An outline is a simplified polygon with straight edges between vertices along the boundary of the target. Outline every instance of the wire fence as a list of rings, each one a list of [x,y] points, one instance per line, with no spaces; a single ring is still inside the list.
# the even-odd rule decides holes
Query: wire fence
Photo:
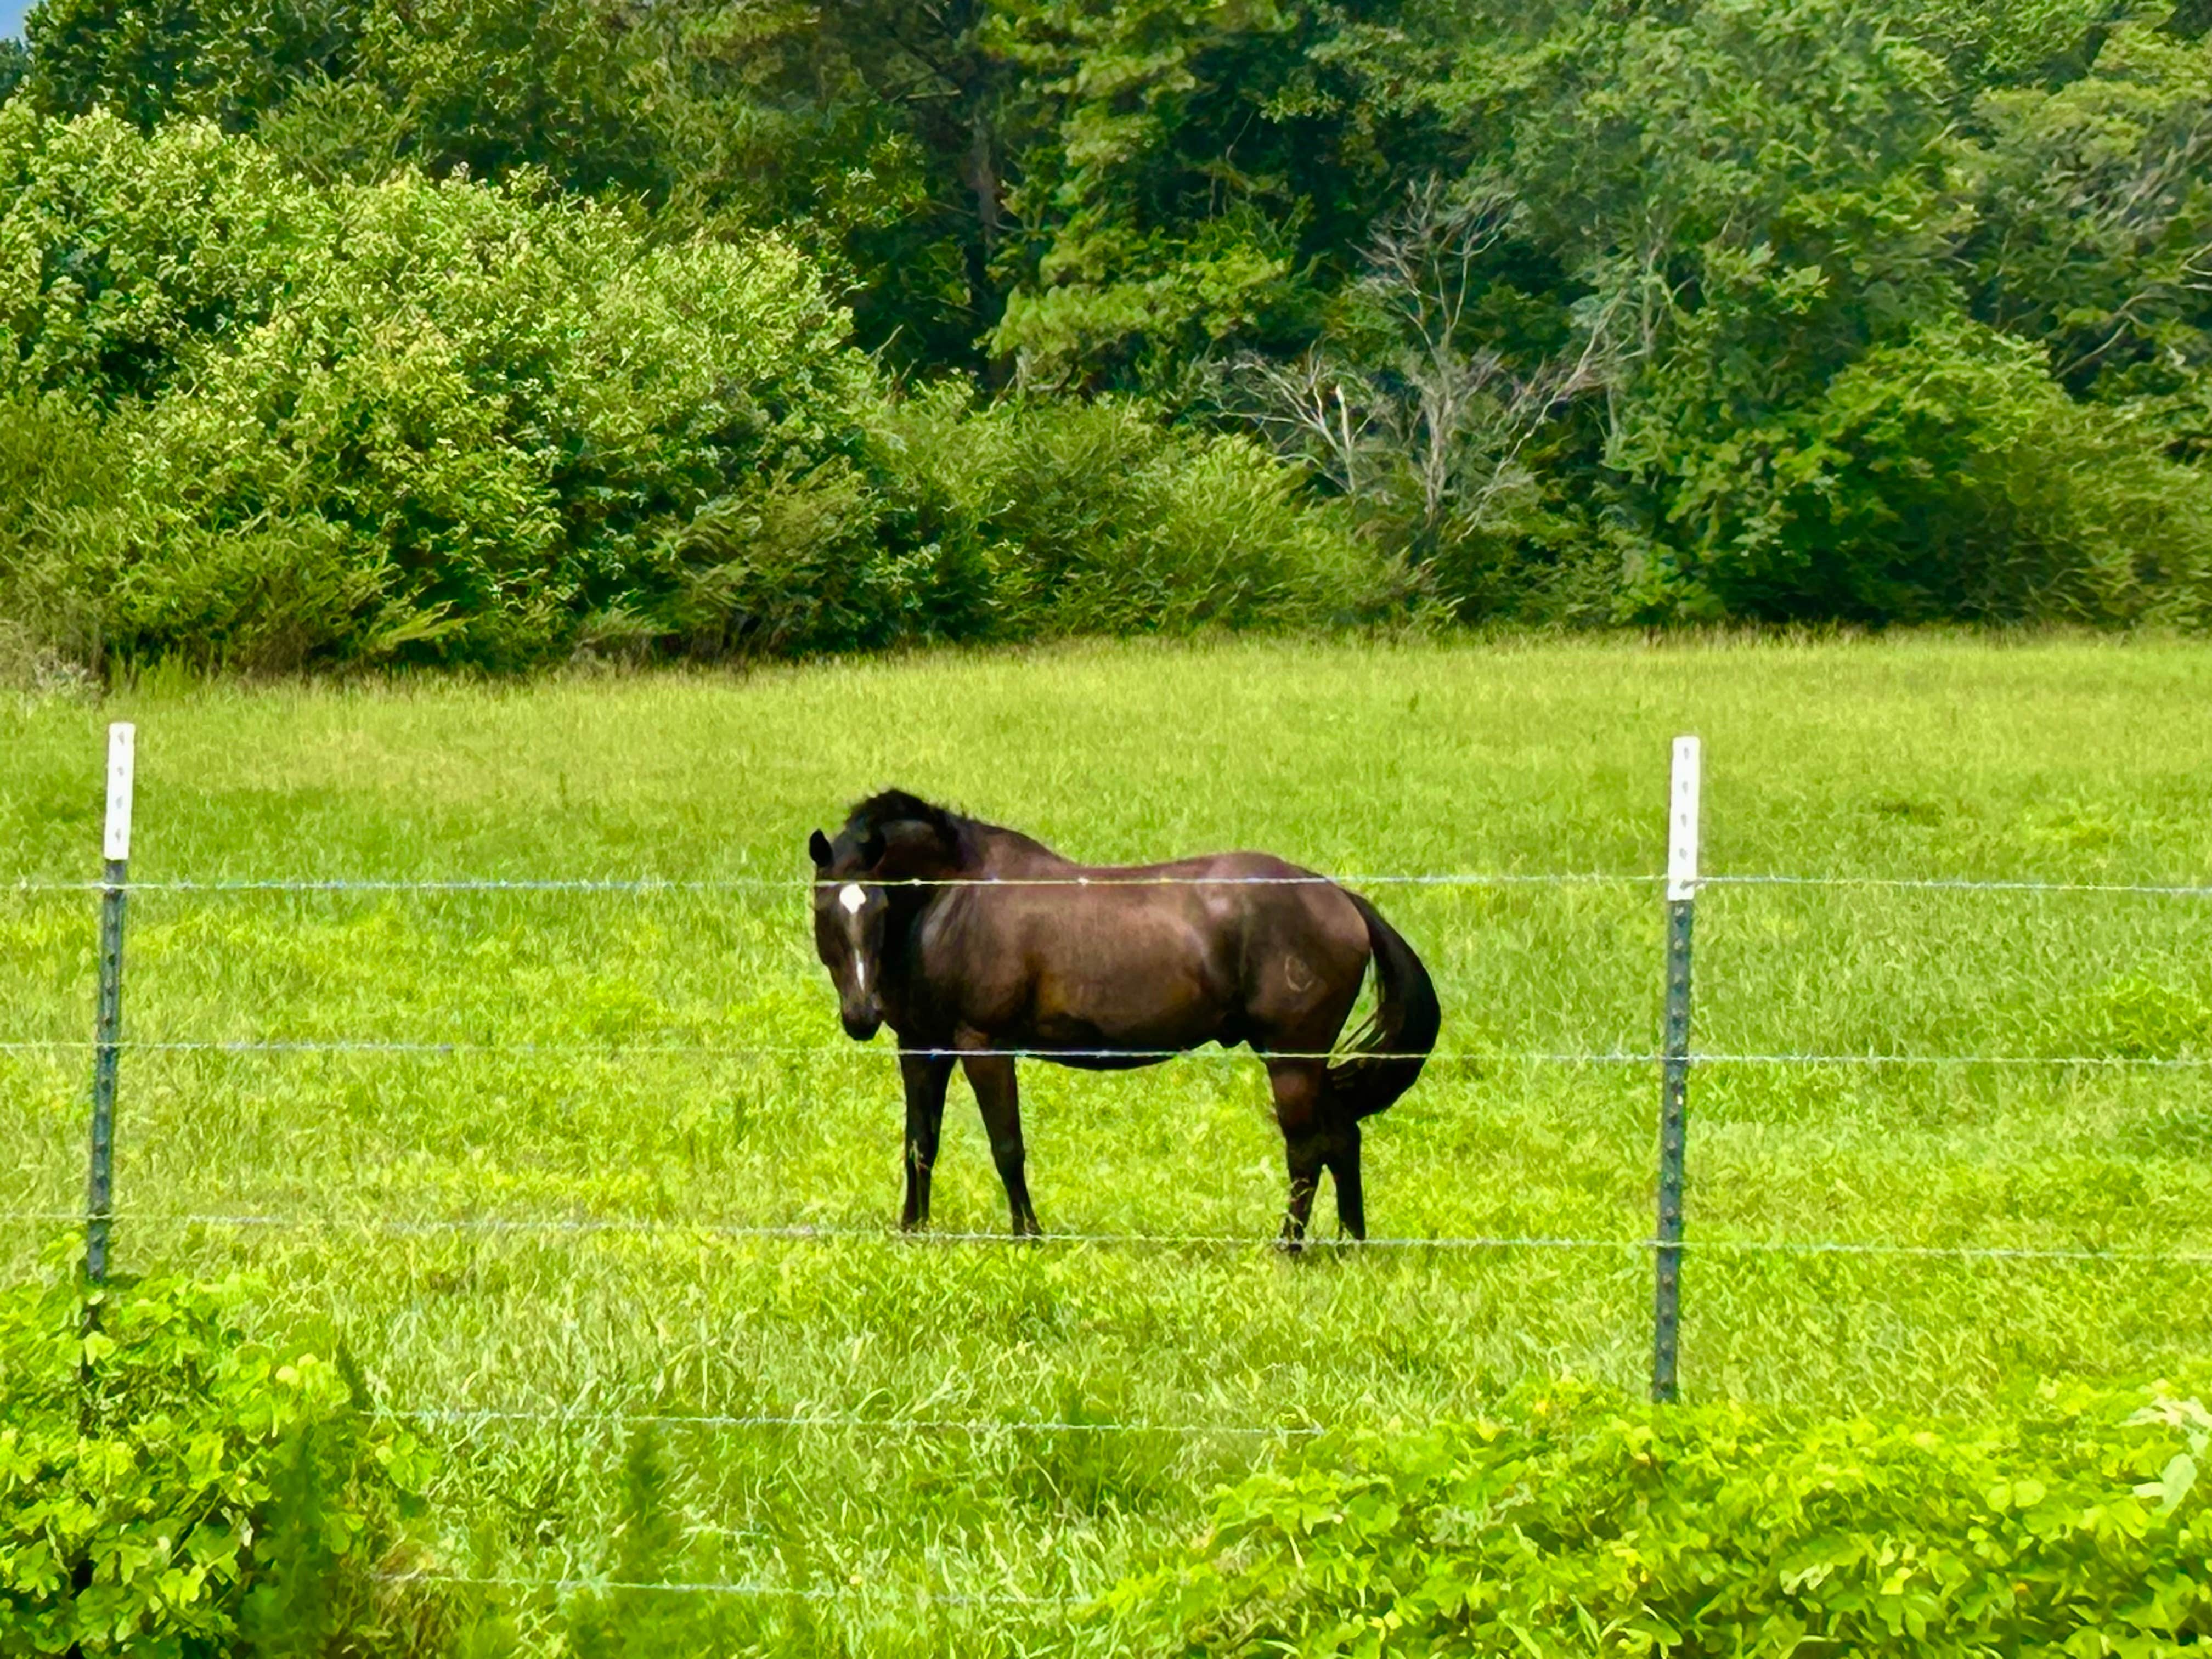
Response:
[[[127,1038],[103,1046],[97,1039],[28,1036],[0,1039],[0,1054],[85,1054],[106,1047],[125,1054],[277,1057],[326,1055],[419,1059],[485,1057],[613,1061],[649,1056],[714,1060],[829,1059],[898,1061],[908,1058],[1242,1061],[1236,1050],[1098,1048],[903,1048],[892,1044],[729,1044],[679,1039],[584,1043],[355,1037]],[[803,892],[833,884],[803,877],[737,876],[700,879],[642,878],[266,878],[88,882],[21,878],[0,890],[19,893],[291,894],[525,893],[635,896],[750,890]],[[814,1240],[911,1237],[875,1227],[665,1220],[653,1218],[389,1218],[349,1222],[325,1218],[117,1211],[116,1218],[160,1226],[298,1229],[358,1226],[392,1233],[572,1233],[678,1231],[733,1238]],[[1655,885],[1668,878],[1646,872],[1388,872],[1273,876],[1143,873],[1003,879],[963,878],[869,884],[921,887],[1279,886],[1322,884],[1443,887]],[[2212,1055],[1832,1051],[1691,1052],[1679,1057],[1694,1067],[1987,1067],[2192,1072],[2212,1069]],[[2102,895],[2190,899],[2212,897],[2212,884],[1728,872],[1698,875],[1694,886],[1840,888],[2030,895]],[[1666,1247],[1701,1252],[1881,1255],[1951,1260],[2203,1262],[2212,1252],[2143,1252],[2090,1248],[1905,1245],[1875,1241],[1683,1240]],[[1669,1057],[1658,1050],[1620,1049],[1441,1051],[1425,1057],[1429,1065],[1638,1067],[1659,1065]],[[1369,1249],[1651,1251],[1661,1240],[1477,1236],[1366,1239]],[[1059,1231],[1027,1237],[1034,1243],[1130,1247],[1262,1249],[1272,1241],[1237,1236]],[[934,1232],[921,1236],[936,1243],[1000,1243],[1011,1235],[989,1232]],[[8,1220],[72,1224],[81,1215],[22,1212]],[[1277,1060],[1330,1060],[1342,1054],[1320,1051],[1270,1054]],[[1336,1248],[1346,1241],[1314,1238],[1309,1247]]]
[[[120,1037],[110,1015],[120,980],[103,952],[101,1036],[91,1039],[17,1035],[0,1039],[0,1054],[95,1054],[111,1097],[104,1107],[96,1080],[92,1213],[23,1210],[0,1221],[37,1227],[87,1225],[104,1261],[106,1228],[118,1223],[153,1229],[579,1240],[596,1236],[921,1247],[1000,1246],[1011,1236],[994,1231],[900,1231],[879,1225],[641,1216],[349,1216],[118,1209],[103,1196],[101,1112],[109,1108],[118,1055],[354,1056],[392,1060],[502,1057],[580,1061],[623,1060],[648,1055],[699,1060],[1131,1060],[1243,1058],[1229,1049],[726,1043],[665,1033],[610,1042],[386,1038],[369,1036]],[[1770,872],[1698,874],[1694,744],[1688,784],[1687,857],[1678,837],[1665,872],[1440,872],[1210,874],[1160,868],[1011,878],[921,878],[868,883],[871,887],[1104,889],[1232,886],[1480,890],[1518,887],[1649,889],[1664,884],[1670,916],[1666,1047],[1587,1050],[1455,1050],[1425,1056],[1429,1064],[1459,1066],[1663,1067],[1675,1101],[1690,1067],[2008,1067],[2191,1073],[2212,1068],[2212,1054],[1703,1052],[1687,1047],[1688,904],[1701,888],[1861,890],[2194,901],[2212,898],[2212,884]],[[1667,1133],[1662,1126],[1660,1226],[1656,1237],[1556,1237],[1508,1234],[1309,1239],[1305,1249],[1429,1254],[1562,1252],[1656,1260],[1659,1281],[1655,1397],[1672,1398],[1672,1272],[1680,1255],[1826,1257],[1942,1261],[1962,1264],[2212,1266],[2212,1249],[2152,1249],[2082,1243],[1904,1243],[1882,1239],[1684,1238],[1679,1230],[1680,1133],[1672,1149],[1677,1210],[1669,1219]],[[1307,1440],[1328,1431],[1317,1422],[1091,1420],[1075,1416],[869,1415],[806,1410],[744,1413],[608,1410],[583,1405],[374,1407],[372,1415],[428,1431],[471,1432],[500,1428],[866,1436],[1161,1437],[1257,1442]],[[25,877],[0,887],[0,894],[100,896],[119,953],[121,905],[127,896],[799,895],[840,885],[810,876],[744,873],[695,878],[634,877],[258,877],[129,880],[128,730],[118,840],[112,748],[108,863],[105,880],[82,882]],[[892,1581],[793,1584],[754,1580],[631,1581],[566,1572],[545,1577],[427,1571],[380,1574],[381,1582],[544,1595],[647,1593],[811,1600],[918,1599],[947,1606],[1064,1607],[1090,1598],[1030,1595],[1008,1588],[972,1594]],[[1024,1237],[1023,1244],[1078,1248],[1258,1251],[1279,1241],[1227,1234],[1060,1231]],[[1269,1060],[1335,1060],[1340,1053],[1272,1053]]]
[[[812,891],[841,884],[805,877],[736,876],[714,878],[256,878],[105,882],[24,878],[0,885],[0,893],[81,895],[118,890],[128,894],[402,894],[530,893],[629,896],[742,891]],[[868,882],[870,886],[902,888],[1109,888],[1167,886],[1255,886],[1449,887],[1656,885],[1668,879],[1663,873],[1627,872],[1443,872],[1303,873],[1285,876],[1121,873],[1058,877],[906,878]],[[2089,882],[2039,879],[1898,877],[1887,875],[1723,872],[1698,875],[1697,888],[1763,886],[2212,899],[2212,884],[2182,882]]]
[[[1282,1241],[1249,1234],[1061,1231],[1027,1233],[968,1230],[903,1231],[879,1225],[826,1223],[762,1224],[678,1218],[474,1216],[410,1218],[376,1214],[353,1217],[118,1210],[116,1221],[160,1228],[376,1234],[393,1237],[525,1235],[552,1237],[622,1234],[739,1241],[812,1243],[870,1242],[901,1248],[1008,1245],[1227,1250],[1254,1253],[1279,1250]],[[1883,1241],[1698,1238],[1669,1242],[1645,1237],[1583,1237],[1529,1234],[1307,1237],[1301,1249],[1354,1252],[1605,1252],[1635,1255],[1666,1248],[1692,1255],[1810,1256],[1838,1255],[1955,1261],[2212,1265],[2212,1252],[2083,1245],[1905,1244]],[[73,1228],[82,1224],[81,1212],[18,1211],[0,1213],[0,1221],[27,1226]]]
[[[906,1048],[878,1043],[757,1045],[666,1042],[537,1043],[332,1038],[124,1040],[110,1046],[121,1053],[251,1054],[357,1054],[435,1057],[506,1055],[566,1059],[617,1060],[641,1056],[687,1056],[702,1059],[992,1059],[1242,1061],[1250,1057],[1230,1049],[1142,1049],[1121,1048]],[[2186,1070],[2212,1068],[2212,1056],[1994,1054],[1887,1054],[1878,1052],[1726,1053],[1692,1050],[1682,1058],[1698,1066],[1972,1066]],[[1447,1051],[1420,1054],[1360,1050],[1361,1059],[1420,1059],[1431,1065],[1539,1065],[1568,1066],[1636,1066],[1656,1064],[1667,1057],[1657,1051]],[[90,1038],[30,1038],[0,1041],[0,1052],[89,1053],[102,1046]],[[1348,1058],[1343,1051],[1266,1051],[1261,1059],[1330,1062]]]

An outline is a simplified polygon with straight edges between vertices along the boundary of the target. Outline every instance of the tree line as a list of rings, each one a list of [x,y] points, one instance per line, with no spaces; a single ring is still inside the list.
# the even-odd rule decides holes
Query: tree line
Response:
[[[0,606],[21,639],[82,658],[189,649],[246,664],[383,657],[521,663],[586,646],[719,653],[1082,629],[1436,616],[1547,623],[1977,618],[2205,623],[2212,599],[2212,4],[2090,0],[42,0],[0,77],[0,395],[10,401],[0,447]]]

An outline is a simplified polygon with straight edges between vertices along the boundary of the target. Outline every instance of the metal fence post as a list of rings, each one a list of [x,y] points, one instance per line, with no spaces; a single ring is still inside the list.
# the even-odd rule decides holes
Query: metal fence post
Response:
[[[1652,1399],[1665,1404],[1676,1400],[1692,970],[1692,913],[1698,878],[1701,746],[1698,737],[1685,735],[1674,743],[1671,775],[1667,900],[1666,990],[1660,1123]]]
[[[85,1272],[89,1283],[104,1284],[107,1275],[112,1211],[113,1113],[120,1041],[123,939],[133,787],[135,727],[128,722],[110,725],[98,968],[99,972],[87,1218]]]

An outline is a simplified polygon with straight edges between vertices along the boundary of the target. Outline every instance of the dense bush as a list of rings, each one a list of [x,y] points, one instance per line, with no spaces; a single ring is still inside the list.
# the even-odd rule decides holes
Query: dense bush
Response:
[[[427,1469],[408,1438],[365,1414],[360,1384],[340,1358],[274,1350],[249,1340],[234,1323],[240,1286],[153,1279],[82,1296],[63,1279],[0,1291],[0,1651],[13,1655],[313,1654],[342,1632],[366,1638],[392,1610],[373,1576]]]
[[[654,249],[615,213],[404,173],[378,185],[319,189],[284,177],[257,147],[203,125],[179,125],[146,138],[109,116],[52,124],[13,106],[0,113],[0,167],[19,181],[0,220],[0,301],[18,415],[42,398],[38,422],[10,422],[9,483],[27,480],[4,578],[15,607],[52,621],[58,642],[84,653],[183,651],[247,665],[404,653],[512,666],[557,650],[585,615],[628,601],[672,560],[673,538],[708,501],[822,465],[860,443],[859,409],[872,382],[810,270],[776,241]],[[48,435],[74,424],[77,459],[55,464]]]
[[[1121,1584],[1109,1597],[1133,1654],[1790,1656],[1813,1650],[1866,1655],[2154,1655],[2197,1651],[2212,1638],[2212,1483],[2201,1477],[2212,1420],[2202,1404],[2159,1389],[2125,1396],[2050,1387],[2007,1421],[1942,1426],[1852,1420],[1803,1422],[1740,1406],[1651,1409],[1577,1385],[1516,1395],[1500,1419],[1446,1428],[1335,1435],[1218,1498],[1211,1529],[1181,1561]]]
[[[901,544],[957,550],[987,613],[982,631],[1015,637],[1073,633],[1178,631],[1203,624],[1341,623],[1396,600],[1404,583],[1353,543],[1336,517],[1304,501],[1300,477],[1249,441],[1168,430],[1137,404],[1110,399],[1088,404],[1026,400],[977,408],[950,385],[902,404],[885,417],[884,436],[894,451],[885,532]]]
[[[318,185],[285,173],[261,148],[204,125],[174,124],[148,136],[106,114],[55,123],[10,105],[0,119],[0,369],[1,606],[81,660],[180,653],[244,667],[398,659],[517,667],[574,647],[791,653],[935,637],[1336,619],[1370,599],[1381,574],[1329,522],[1296,504],[1297,476],[1244,441],[1171,435],[1133,407],[975,410],[954,391],[899,397],[846,339],[847,323],[805,258],[774,236],[657,245],[624,216],[519,182],[499,189],[399,171],[375,184]]]
[[[1875,348],[1831,380],[1817,400],[1743,427],[1684,469],[1674,511],[1683,546],[1645,576],[1651,606],[1717,618],[1838,617],[1875,623],[1972,615],[1989,618],[2204,622],[2212,605],[2212,475],[2167,459],[2125,418],[2079,406],[2047,377],[2037,349],[1971,324],[1920,328],[1897,345]]]

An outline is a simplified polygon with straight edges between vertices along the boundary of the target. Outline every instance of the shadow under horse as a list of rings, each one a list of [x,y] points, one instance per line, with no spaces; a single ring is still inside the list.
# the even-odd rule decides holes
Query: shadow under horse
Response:
[[[1267,1066],[1290,1180],[1282,1240],[1294,1249],[1304,1237],[1322,1170],[1332,1172],[1343,1233],[1365,1237],[1360,1121],[1389,1106],[1414,1084],[1437,1036],[1441,1012],[1431,980],[1415,952],[1363,896],[1265,854],[1230,853],[1135,867],[1081,866],[1020,832],[969,819],[898,790],[860,802],[836,836],[811,835],[816,946],[838,990],[846,1032],[866,1042],[887,1022],[899,1040],[906,1110],[905,1228],[926,1224],[945,1097],[955,1064],[963,1067],[979,1103],[1018,1235],[1039,1232],[1026,1185],[1016,1074],[1016,1053],[1094,1071],[1140,1067],[1211,1042],[1249,1045]],[[1336,1046],[1371,961],[1378,980],[1375,1012],[1345,1050]]]

